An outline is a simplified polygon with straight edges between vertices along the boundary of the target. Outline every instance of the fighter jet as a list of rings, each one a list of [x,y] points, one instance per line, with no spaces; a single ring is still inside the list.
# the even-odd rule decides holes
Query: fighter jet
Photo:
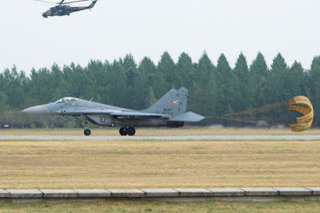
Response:
[[[117,107],[95,102],[72,97],[66,97],[52,103],[30,107],[22,111],[25,113],[38,115],[41,114],[46,114],[66,116],[80,116],[84,118],[86,125],[88,121],[97,125],[111,127],[118,126],[120,127],[119,132],[121,136],[134,136],[136,132],[136,127],[183,127],[185,122],[198,122],[204,119],[204,117],[198,114],[191,112],[186,112],[187,104],[188,90],[183,87],[178,90],[172,89],[161,98],[153,105],[150,108],[139,111],[125,108]],[[91,130],[85,126],[84,135],[87,136],[91,135]]]

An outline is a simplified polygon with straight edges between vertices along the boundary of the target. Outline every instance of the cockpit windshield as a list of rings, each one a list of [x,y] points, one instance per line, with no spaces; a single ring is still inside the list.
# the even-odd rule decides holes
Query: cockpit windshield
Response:
[[[56,104],[63,103],[63,99],[59,99],[59,100],[55,102]]]
[[[78,102],[79,99],[77,98],[69,97],[65,97],[67,98],[63,98],[55,102],[56,104],[63,103],[74,103]]]
[[[78,101],[78,98],[68,97],[64,98],[63,97],[63,101],[66,103],[74,103]]]

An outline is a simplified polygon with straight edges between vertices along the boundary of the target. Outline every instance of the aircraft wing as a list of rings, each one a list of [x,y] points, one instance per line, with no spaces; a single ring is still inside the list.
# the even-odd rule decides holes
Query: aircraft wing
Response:
[[[168,115],[155,113],[147,113],[136,111],[115,110],[113,109],[89,109],[85,108],[87,109],[76,109],[66,110],[59,112],[60,114],[67,115],[75,116],[86,115],[109,115],[116,118],[136,118],[134,119],[143,118],[167,118],[169,119]]]
[[[168,115],[163,114],[151,113],[138,112],[132,111],[134,112],[114,112],[110,114],[110,115],[119,119],[122,118],[167,118],[169,119]]]
[[[59,114],[75,116],[86,115],[90,115],[105,114],[109,114],[113,111],[105,109],[95,109],[81,108],[77,108],[75,109],[71,109],[58,111]]]

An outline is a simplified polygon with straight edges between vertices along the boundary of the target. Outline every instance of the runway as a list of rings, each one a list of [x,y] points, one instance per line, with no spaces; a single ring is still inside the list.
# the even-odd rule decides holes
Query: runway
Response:
[[[90,136],[88,137],[80,135],[78,136],[25,136],[9,135],[7,136],[0,136],[0,141],[320,141],[320,135],[206,135],[184,136],[136,136],[132,137],[112,136]]]

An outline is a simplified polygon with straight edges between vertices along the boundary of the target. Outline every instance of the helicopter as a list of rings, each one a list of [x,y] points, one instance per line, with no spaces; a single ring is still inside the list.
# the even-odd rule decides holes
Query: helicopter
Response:
[[[50,16],[63,16],[68,15],[68,17],[71,13],[80,11],[90,9],[94,7],[97,1],[98,0],[80,0],[68,2],[65,2],[65,0],[60,1],[62,2],[57,3],[57,5],[56,6],[51,8],[42,14],[42,15],[44,18],[48,18]],[[81,7],[72,7],[67,4],[70,4],[78,2],[83,2],[85,1],[90,1],[92,2],[90,5]],[[44,2],[45,1],[37,0],[36,1]],[[48,3],[53,3],[51,2],[50,2]]]

